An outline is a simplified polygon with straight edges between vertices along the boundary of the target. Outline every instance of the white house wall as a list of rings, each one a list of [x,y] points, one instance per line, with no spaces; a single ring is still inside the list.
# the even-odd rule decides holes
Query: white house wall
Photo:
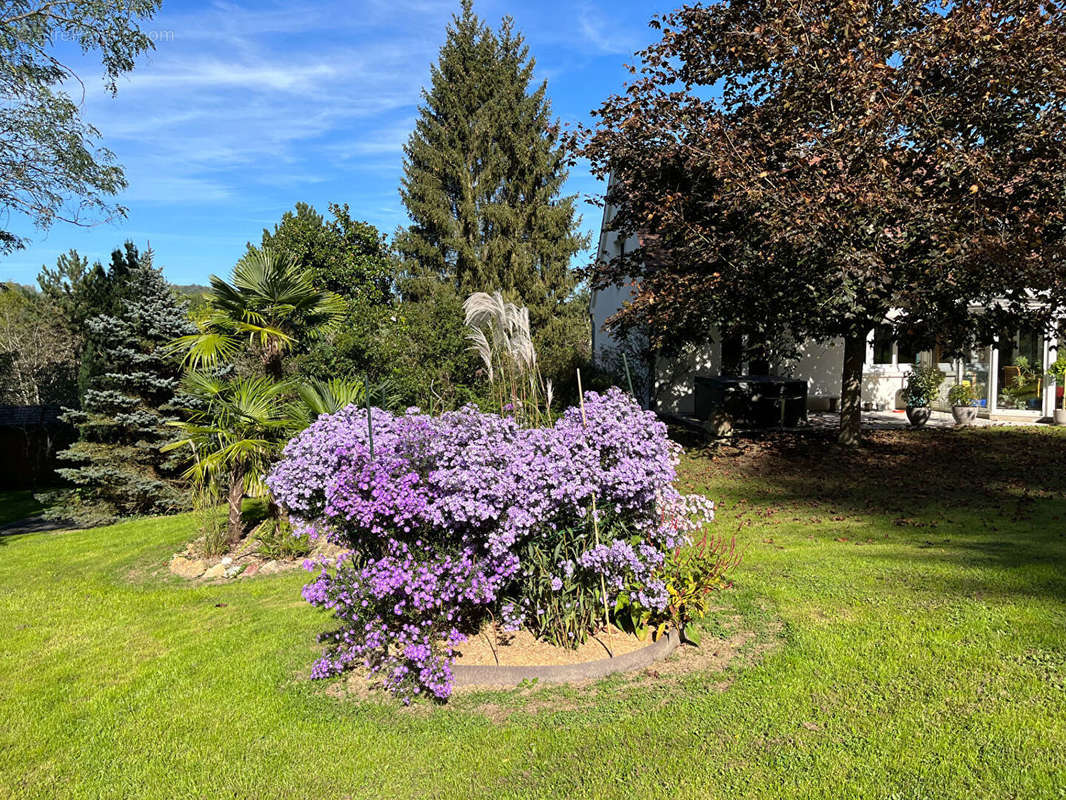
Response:
[[[589,307],[593,341],[593,359],[601,359],[619,346],[618,342],[604,330],[605,322],[634,296],[634,287],[616,285],[592,292]],[[616,232],[608,230],[607,222],[613,215],[613,210],[610,206],[604,208],[604,215],[598,245],[598,258],[605,263],[618,256],[621,252],[622,239]],[[639,241],[635,235],[625,240],[625,250],[631,252],[639,247]]]
[[[657,363],[657,407],[664,412],[687,416],[694,413],[694,377],[699,376],[711,377],[720,374],[721,360],[720,345],[717,341],[690,349],[679,357],[660,358]],[[839,339],[826,343],[806,342],[799,346],[799,357],[779,371],[795,378],[806,379],[808,387],[808,407],[812,410],[829,410],[831,399],[839,399],[843,361],[843,341]],[[864,370],[862,389],[862,401],[878,404],[884,409],[902,408],[901,393],[906,380],[907,369],[889,369],[867,366]]]
[[[595,356],[599,358],[616,349],[618,344],[614,337],[604,330],[604,326],[608,318],[618,311],[633,295],[633,287],[624,287],[612,286],[602,290],[598,290],[592,294],[590,310]]]
[[[713,342],[688,348],[679,357],[657,359],[656,399],[658,409],[664,412],[685,416],[692,416],[695,410],[694,393],[694,380],[695,376],[710,377],[720,374],[721,364],[721,349],[716,336]]]
[[[843,362],[843,341],[838,339],[823,344],[811,341],[801,343],[798,347],[799,357],[789,364],[785,371],[793,377],[806,379],[808,386],[808,408],[815,410],[829,410],[830,398],[839,397]]]
[[[699,376],[715,376],[720,374],[721,362],[720,336],[712,335],[710,342],[688,348],[678,357],[657,359],[655,388],[657,407],[666,412],[682,415],[694,414],[694,377]],[[831,398],[839,398],[843,360],[842,339],[824,343],[808,342],[801,344],[799,357],[782,371],[796,378],[805,378],[808,383],[808,406],[813,410],[828,409]],[[618,343],[604,328],[605,323],[634,295],[634,287],[627,285],[610,287],[592,292],[589,309],[593,333],[593,357],[603,365],[618,348]],[[866,366],[863,383],[863,401],[882,404],[883,408],[897,408],[906,373],[893,368]],[[606,228],[614,209],[606,206],[598,246],[599,259],[607,261],[622,253],[620,236]],[[637,237],[633,236],[624,241],[626,253],[640,247]],[[867,350],[867,364],[872,363],[872,334]]]
[[[656,406],[664,412],[687,416],[695,413],[694,378],[698,376],[711,377],[720,374],[721,362],[720,336],[712,335],[712,341],[703,345],[688,347],[680,356],[658,358],[656,370]],[[808,407],[812,410],[829,410],[831,398],[839,398],[843,360],[843,340],[837,339],[824,343],[809,341],[799,345],[799,356],[780,371],[793,377],[806,379],[808,386]],[[909,367],[872,365],[872,342],[871,338],[862,386],[862,399],[886,409],[902,408],[901,395]],[[632,295],[633,288],[613,286],[593,293],[590,309],[597,358],[603,359],[618,347],[616,340],[602,328],[604,324]]]

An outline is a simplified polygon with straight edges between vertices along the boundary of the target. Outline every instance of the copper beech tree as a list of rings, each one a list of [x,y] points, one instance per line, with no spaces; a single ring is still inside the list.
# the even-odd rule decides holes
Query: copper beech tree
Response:
[[[792,338],[844,339],[840,442],[853,445],[859,438],[862,371],[867,333],[894,309],[897,334],[937,339],[957,349],[989,338],[1009,324],[1050,325],[1064,298],[1064,215],[1066,208],[1066,19],[1056,3],[1030,1],[941,3],[796,0],[728,0],[711,6],[688,6],[651,21],[662,39],[643,51],[623,94],[609,98],[594,114],[594,125],[576,130],[572,144],[599,176],[611,178],[606,201],[616,208],[613,227],[655,243],[654,259],[642,248],[595,266],[594,285],[633,281],[636,294],[612,322],[622,330],[638,325],[656,345],[705,339],[713,329],[742,333],[755,344],[786,331]]]

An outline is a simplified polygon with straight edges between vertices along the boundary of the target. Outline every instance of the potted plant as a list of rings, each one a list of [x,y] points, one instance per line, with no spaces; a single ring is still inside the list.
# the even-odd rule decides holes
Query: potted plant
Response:
[[[1047,378],[1054,381],[1056,386],[1056,401],[1053,413],[1054,425],[1066,425],[1066,408],[1063,408],[1063,388],[1066,384],[1066,347],[1063,352],[1060,352],[1055,362],[1051,364],[1048,370]]]
[[[907,381],[904,393],[906,404],[906,412],[908,419],[913,427],[918,428],[925,425],[931,415],[931,403],[936,396],[945,378],[944,373],[935,366],[916,363],[913,367]]]
[[[952,414],[957,425],[962,426],[972,426],[976,419],[978,398],[972,385],[968,383],[962,383],[954,386],[949,390],[948,397],[952,410]]]

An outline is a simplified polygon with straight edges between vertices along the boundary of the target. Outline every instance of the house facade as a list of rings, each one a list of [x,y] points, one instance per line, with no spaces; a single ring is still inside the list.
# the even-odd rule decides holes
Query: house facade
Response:
[[[936,363],[946,377],[934,409],[951,410],[947,398],[950,387],[963,382],[976,388],[980,416],[994,420],[1036,421],[1050,417],[1063,390],[1045,377],[1049,366],[1057,357],[1057,340],[1035,331],[1005,331],[995,346],[976,349],[962,359],[952,359],[938,351],[915,351],[892,339],[887,326],[869,331],[862,383],[863,407],[867,410],[892,410],[904,408],[903,391],[914,362]],[[656,357],[649,380],[656,408],[683,416],[693,416],[695,408],[695,377],[720,375],[722,358],[720,338],[712,334],[706,344],[687,348],[682,355],[670,358]],[[808,388],[808,410],[829,412],[838,408],[843,364],[843,340],[824,342],[803,342],[796,347],[797,357],[784,364],[774,364],[774,373],[806,380]],[[590,308],[594,357],[603,365],[624,347],[603,325],[633,294],[632,286],[614,286],[591,293]],[[606,208],[598,244],[598,258],[605,261],[639,247],[637,236],[624,240],[605,226],[611,210]]]

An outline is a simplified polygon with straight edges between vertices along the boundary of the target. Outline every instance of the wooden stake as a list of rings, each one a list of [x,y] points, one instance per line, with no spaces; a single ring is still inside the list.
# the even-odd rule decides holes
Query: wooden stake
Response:
[[[364,385],[365,405],[367,413],[368,441],[370,462],[374,460],[374,449],[372,425],[371,411],[370,386],[368,375],[364,374]]]
[[[579,395],[579,405],[583,428],[586,432],[587,437],[587,422],[580,369],[578,368],[576,372]],[[598,523],[597,505],[595,492],[593,493],[591,501],[591,509],[593,524],[595,545],[599,546],[600,542]],[[605,629],[609,628],[610,624],[609,609],[608,605],[605,578],[601,572],[600,578],[605,616]]]

